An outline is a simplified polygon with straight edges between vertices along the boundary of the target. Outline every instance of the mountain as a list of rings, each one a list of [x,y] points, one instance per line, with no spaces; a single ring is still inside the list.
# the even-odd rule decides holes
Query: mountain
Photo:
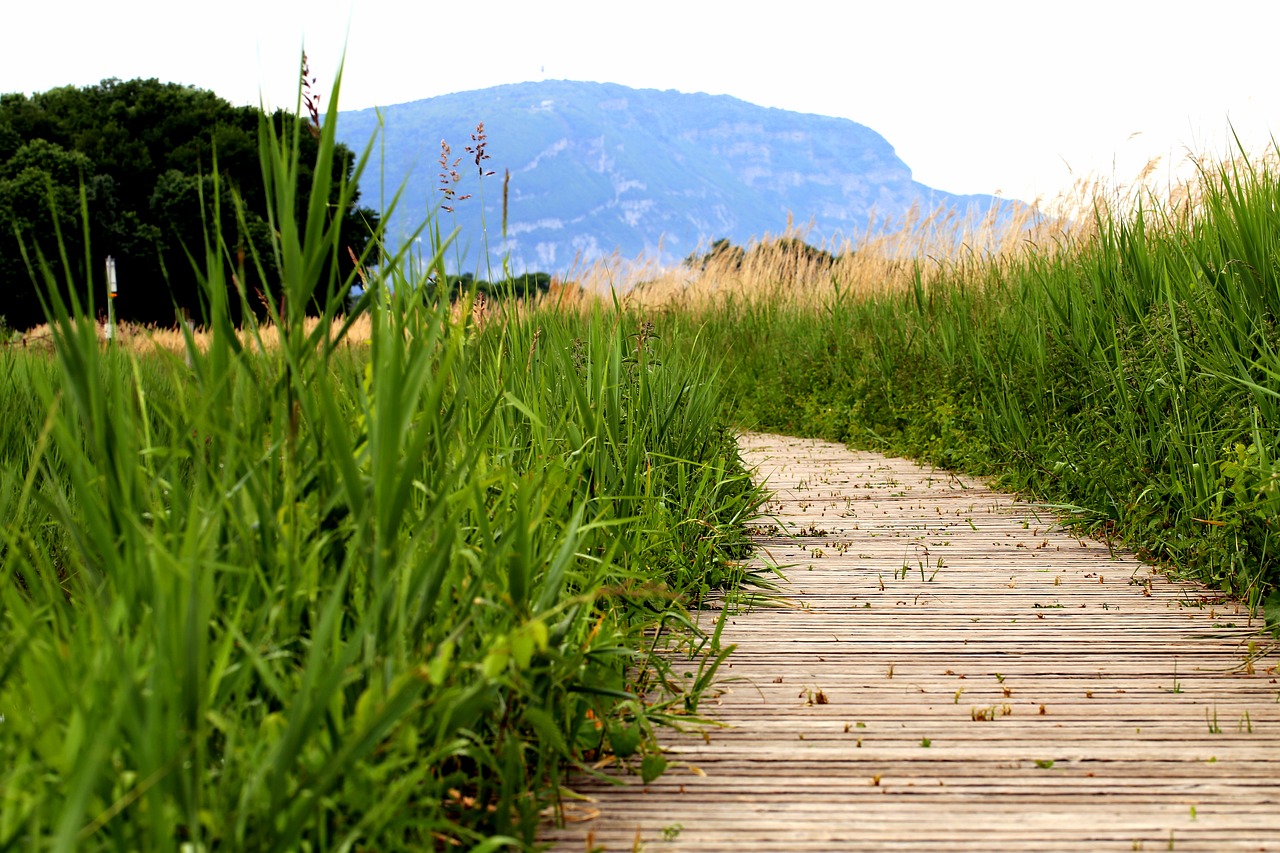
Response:
[[[463,270],[483,269],[482,218],[495,264],[506,253],[515,272],[535,269],[556,272],[618,252],[626,259],[643,254],[677,261],[720,237],[742,244],[767,233],[780,234],[792,215],[798,224],[812,223],[809,242],[863,234],[872,223],[896,222],[915,204],[930,212],[940,207],[986,212],[993,204],[1012,205],[991,196],[954,195],[919,184],[888,142],[873,130],[850,120],[760,107],[732,97],[642,89],[590,82],[548,81],[499,86],[386,107],[339,113],[338,138],[360,152],[383,123],[384,139],[376,144],[364,179],[362,204],[376,207],[404,182],[404,191],[390,226],[392,241],[402,240],[442,198],[438,188],[457,158],[454,213],[442,213],[439,222],[445,233],[458,226]],[[497,173],[480,181],[474,156],[465,152],[480,121],[485,127],[483,170]],[[510,169],[507,240],[501,240],[503,176]],[[442,169],[440,140],[453,146]]]

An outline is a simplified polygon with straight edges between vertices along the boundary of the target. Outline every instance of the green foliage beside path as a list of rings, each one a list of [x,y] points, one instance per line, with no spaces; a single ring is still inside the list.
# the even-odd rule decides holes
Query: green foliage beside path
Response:
[[[665,768],[655,728],[695,721],[700,697],[724,657],[715,626],[694,627],[687,609],[712,590],[732,591],[746,581],[744,525],[762,500],[742,469],[733,438],[720,424],[719,382],[711,364],[614,310],[568,316],[504,306],[481,327],[426,279],[444,280],[441,246],[429,271],[387,262],[348,317],[337,313],[354,281],[320,274],[343,243],[343,224],[301,192],[308,173],[314,198],[354,203],[353,183],[333,177],[332,111],[312,162],[295,134],[279,137],[268,120],[260,129],[281,295],[267,302],[278,343],[263,343],[243,281],[226,281],[222,262],[233,238],[214,219],[203,286],[212,326],[205,346],[190,338],[185,356],[104,344],[74,299],[60,300],[55,269],[43,271],[53,306],[54,353],[0,350],[0,663],[0,849],[106,851],[528,849],[572,768],[613,756],[649,779]],[[343,338],[356,323],[368,323],[367,342]],[[234,306],[247,318],[243,340],[231,327]],[[312,304],[324,306],[319,327],[303,321]]]
[[[1062,246],[1031,246],[1019,257],[919,265],[916,288],[879,297],[850,297],[835,285],[818,309],[770,300],[730,303],[698,321],[703,342],[726,353],[736,421],[746,426],[834,439],[984,475],[1036,499],[1060,505],[1090,528],[1184,574],[1248,599],[1251,606],[1280,600],[1280,453],[1280,177],[1263,167],[1229,166],[1204,176],[1198,204],[1188,212],[1149,206],[1133,211],[1101,211],[1092,232]],[[659,326],[676,338],[689,319],[669,315]]]

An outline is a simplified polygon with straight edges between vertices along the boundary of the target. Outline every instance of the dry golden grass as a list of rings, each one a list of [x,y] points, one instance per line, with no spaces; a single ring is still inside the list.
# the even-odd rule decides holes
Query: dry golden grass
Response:
[[[804,246],[809,231],[791,224],[779,235],[766,235],[739,249],[715,252],[704,246],[702,263],[664,266],[651,260],[622,261],[616,257],[575,271],[573,278],[580,286],[577,302],[593,303],[616,295],[632,308],[710,311],[729,302],[777,301],[819,307],[838,290],[855,296],[891,292],[935,281],[965,279],[979,286],[1004,265],[1032,252],[1042,255],[1061,251],[1092,237],[1100,221],[1129,219],[1139,210],[1159,214],[1147,224],[1183,222],[1199,210],[1206,182],[1225,169],[1245,169],[1245,157],[1221,163],[1188,154],[1177,173],[1161,167],[1159,160],[1150,160],[1130,182],[1120,183],[1095,175],[1080,178],[1072,188],[1053,199],[1019,207],[1015,214],[1000,222],[992,215],[965,218],[951,209],[912,212],[901,229],[888,233],[869,233],[858,240]],[[1277,153],[1273,150],[1249,156],[1253,168],[1277,169]]]
[[[115,338],[117,342],[139,353],[162,350],[185,355],[187,344],[181,329],[122,322],[117,324]],[[274,325],[264,324],[254,332],[244,328],[238,332],[241,343],[250,349],[272,350],[279,346],[280,338],[278,329]],[[45,324],[32,329],[16,341],[8,345],[11,349],[52,350],[54,339],[49,326]],[[346,334],[345,341],[348,345],[367,343],[370,338],[370,320],[366,315],[356,320]],[[201,351],[206,350],[212,331],[197,326],[191,332],[193,343]],[[320,320],[308,317],[305,322],[305,328],[309,332],[315,329]],[[341,317],[332,324],[331,335],[336,337],[343,321]],[[98,323],[98,333],[104,342],[108,340],[105,325]]]
[[[586,312],[617,303],[631,309],[705,311],[733,302],[773,301],[819,307],[836,292],[856,296],[892,292],[935,281],[963,277],[978,285],[999,266],[1028,252],[1056,252],[1091,238],[1100,219],[1125,220],[1141,209],[1148,214],[1148,223],[1183,223],[1199,211],[1206,188],[1220,182],[1224,171],[1280,170],[1280,150],[1270,149],[1226,160],[1188,154],[1175,170],[1153,158],[1129,183],[1117,182],[1095,175],[1079,179],[1072,188],[1053,199],[1022,206],[1002,223],[993,216],[962,217],[954,209],[912,210],[900,230],[865,234],[861,239],[807,244],[810,229],[789,223],[779,235],[766,234],[746,246],[718,252],[702,246],[700,263],[669,266],[648,257],[627,260],[618,255],[575,267],[536,299],[500,307],[479,296],[474,304],[454,306],[454,319],[467,309],[476,324],[530,309]],[[137,351],[156,348],[184,354],[186,345],[180,329],[121,323],[116,334]],[[49,327],[40,325],[6,348],[53,349]],[[361,317],[347,333],[348,344],[369,341],[369,318]],[[268,323],[257,330],[263,350],[278,346],[278,331]],[[194,329],[195,346],[205,349],[210,332]],[[239,332],[243,344],[257,349],[249,331]],[[319,321],[307,318],[308,332]]]
[[[967,219],[946,208],[927,213],[914,209],[898,232],[868,234],[859,239],[807,246],[807,229],[789,226],[782,234],[765,236],[740,249],[704,252],[701,263],[667,267],[634,263],[620,275],[617,269],[599,265],[579,280],[586,292],[617,288],[634,307],[709,310],[728,301],[778,300],[817,306],[837,289],[844,294],[869,295],[912,286],[918,273],[927,280],[941,269],[994,260],[1023,251],[1028,244],[1055,245],[1074,227],[1068,220],[1048,218],[1032,207],[1024,206],[1009,220],[1000,223],[991,215]]]

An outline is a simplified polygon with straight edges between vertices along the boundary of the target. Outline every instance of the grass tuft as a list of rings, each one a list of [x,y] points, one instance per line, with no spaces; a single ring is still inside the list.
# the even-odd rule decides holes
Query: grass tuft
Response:
[[[728,651],[690,613],[705,596],[747,583],[745,524],[761,501],[723,424],[716,367],[614,308],[564,313],[502,302],[481,308],[467,292],[453,305],[438,286],[448,241],[437,241],[427,259],[361,257],[346,281],[333,261],[347,249],[324,201],[355,190],[327,186],[340,84],[335,83],[323,121],[309,83],[304,106],[311,116],[283,137],[263,123],[259,153],[272,204],[272,266],[252,255],[238,262],[281,270],[276,298],[223,284],[224,259],[236,257],[214,220],[203,251],[209,327],[168,332],[135,328],[107,347],[86,306],[65,303],[38,255],[30,261],[47,286],[50,346],[0,349],[0,516],[0,767],[0,849],[427,849],[532,845],[545,809],[555,809],[567,772],[613,755],[650,779],[666,767],[656,740],[662,726],[696,723],[699,700]],[[319,133],[318,163],[301,162],[302,132]],[[313,174],[312,205],[296,217],[302,173]],[[264,299],[268,324],[227,302]],[[212,204],[240,210],[238,197],[215,183]],[[471,155],[482,168],[484,138],[480,128]],[[364,294],[344,313],[358,278]],[[692,661],[698,679],[677,677]]]

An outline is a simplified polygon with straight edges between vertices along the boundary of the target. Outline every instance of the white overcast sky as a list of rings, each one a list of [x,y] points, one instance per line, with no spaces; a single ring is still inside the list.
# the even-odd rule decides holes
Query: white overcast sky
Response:
[[[201,4],[169,0],[20,0],[5,10],[0,38],[0,91],[32,93],[61,85],[88,85],[108,77],[152,77],[212,89],[232,102],[288,106],[295,102],[297,58],[304,44],[326,91],[346,45],[342,108],[394,104],[458,91],[545,78],[603,81],[633,86],[727,94],[762,105],[854,119],[883,134],[921,182],[953,192],[997,192],[1026,200],[1053,196],[1082,174],[1128,182],[1152,154],[1179,161],[1189,149],[1208,154],[1224,145],[1230,122],[1251,148],[1265,146],[1280,129],[1280,72],[1275,45],[1280,28],[1279,0],[1014,2],[900,2],[660,0],[436,3],[383,0],[220,0]]]

